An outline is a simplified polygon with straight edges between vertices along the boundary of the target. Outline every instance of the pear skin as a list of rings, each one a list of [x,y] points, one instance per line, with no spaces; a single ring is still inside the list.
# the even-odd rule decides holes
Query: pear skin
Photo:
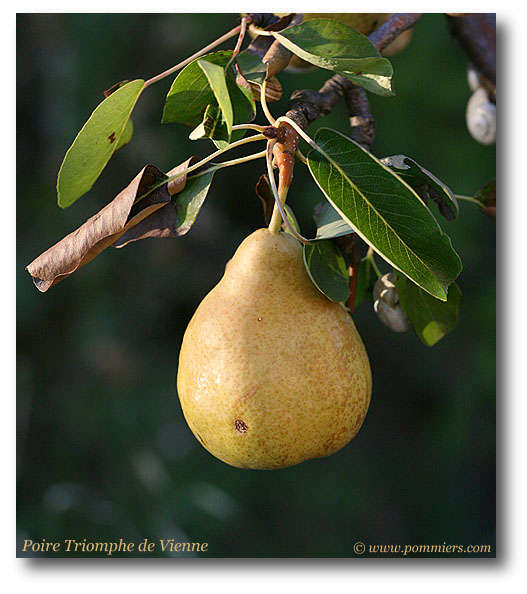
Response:
[[[344,447],[358,432],[363,422],[370,402],[372,379],[366,350],[350,316],[341,305],[330,301],[315,287],[305,270],[302,247],[296,239],[285,233],[274,234],[261,228],[244,240],[227,266],[224,276],[200,304],[186,330],[180,351],[177,386],[183,413],[192,432],[209,452],[226,463],[239,468],[276,469],[294,465],[312,458],[329,456]]]

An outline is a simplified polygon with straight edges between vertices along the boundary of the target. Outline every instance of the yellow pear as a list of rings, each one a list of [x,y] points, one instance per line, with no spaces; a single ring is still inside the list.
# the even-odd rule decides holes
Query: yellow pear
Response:
[[[328,456],[342,448],[356,435],[364,420],[370,401],[372,378],[366,350],[350,316],[342,306],[327,299],[313,284],[304,268],[302,248],[297,240],[285,233],[272,233],[267,229],[260,229],[244,240],[227,266],[224,276],[202,302],[192,318],[184,335],[179,360],[177,387],[184,416],[195,436],[210,453],[230,465],[242,468],[276,469],[293,465],[312,458]]]

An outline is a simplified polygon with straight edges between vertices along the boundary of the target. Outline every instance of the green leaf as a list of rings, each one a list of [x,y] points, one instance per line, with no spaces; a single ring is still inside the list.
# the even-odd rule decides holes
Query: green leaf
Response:
[[[382,57],[375,47],[368,38],[345,24],[329,19],[314,19],[278,32],[273,32],[274,37],[285,47],[304,60],[319,67],[337,72],[350,79],[355,83],[374,93],[386,96],[393,95],[391,84],[393,69],[389,60]]]
[[[398,275],[396,286],[400,304],[408,319],[411,323],[417,335],[426,346],[433,346],[457,325],[459,310],[461,302],[461,291],[456,283],[451,284],[448,291],[448,298],[446,302],[438,301],[425,292],[403,275]]]
[[[203,115],[202,121],[189,135],[189,140],[196,140],[204,138],[212,138],[217,133],[216,128],[221,124],[221,113],[219,109],[213,105],[208,105]]]
[[[233,111],[226,79],[226,74],[224,69],[221,65],[214,64],[205,60],[198,60],[198,64],[204,73],[212,90],[220,108],[225,122],[228,135],[230,136],[232,132],[233,118]]]
[[[355,299],[355,307],[362,301],[373,301],[373,288],[378,278],[376,273],[369,258],[364,258],[361,262],[358,271]]]
[[[61,208],[66,208],[91,189],[116,149],[122,147],[121,138],[123,133],[128,134],[131,128],[125,133],[130,115],[144,87],[144,81],[139,79],[125,84],[112,93],[101,102],[81,129],[65,156],[58,174],[57,185],[58,203]]]
[[[306,269],[311,279],[317,288],[332,301],[339,302],[344,302],[348,299],[349,293],[349,274],[344,256],[339,248],[330,240],[321,240],[311,243],[305,244],[303,253]]]
[[[460,259],[452,247],[449,237],[444,233],[427,207],[415,192],[399,177],[358,144],[336,131],[324,128],[317,130],[315,140],[322,152],[312,149],[308,155],[308,164],[310,171],[323,193],[344,220],[353,227],[354,231],[388,262],[436,298],[446,301],[448,285],[459,275],[462,267]]]
[[[284,204],[284,209],[287,219],[295,231],[300,234],[301,232],[300,227],[297,220],[295,215],[292,209],[289,205]],[[285,227],[284,231],[289,234],[293,235],[291,231],[288,226],[284,222],[283,226]]]
[[[380,162],[391,168],[414,189],[427,205],[430,199],[436,203],[440,213],[446,220],[450,221],[459,215],[459,208],[454,194],[447,185],[442,182],[435,176],[423,167],[410,158],[404,155],[396,155],[380,159]]]
[[[133,134],[134,127],[133,126],[133,122],[131,118],[129,118],[126,124],[117,146],[115,150],[117,151],[126,145],[131,141]]]
[[[474,196],[476,200],[480,201],[483,206],[495,205],[496,201],[496,179],[493,179],[480,189]]]
[[[235,131],[228,137],[229,130],[227,122],[230,118],[228,106],[226,115],[205,73],[201,64],[205,62],[222,67],[224,71],[232,56],[232,50],[211,53],[192,62],[183,69],[175,79],[167,96],[163,112],[162,123],[181,123],[197,128],[203,121],[205,112],[211,105],[221,110],[224,123],[215,127],[213,139],[224,143],[242,138],[246,131],[240,130]],[[256,111],[255,104],[251,93],[236,83],[232,67],[224,76],[228,91],[232,114],[231,125],[250,121],[254,118]],[[225,107],[227,102],[224,88],[221,93]],[[219,71],[215,70],[217,78]],[[220,91],[215,90],[220,96]]]
[[[315,222],[317,225],[316,240],[325,239],[329,239],[353,233],[353,230],[350,226],[333,207],[328,201],[322,205],[320,210],[315,217]]]
[[[188,180],[183,191],[176,195],[175,200],[177,207],[178,219],[177,234],[179,236],[186,234],[190,229],[194,223],[200,211],[212,183],[215,169],[211,168],[204,174]]]
[[[244,50],[238,54],[237,61],[244,77],[248,81],[261,86],[265,80],[267,73],[267,65],[263,63],[259,56],[247,50]]]
[[[118,248],[122,247],[131,242],[147,238],[179,237],[186,234],[194,224],[210,188],[216,170],[211,168],[202,175],[191,179],[187,179],[183,190],[173,196],[168,204],[157,210],[122,235],[113,245]]]

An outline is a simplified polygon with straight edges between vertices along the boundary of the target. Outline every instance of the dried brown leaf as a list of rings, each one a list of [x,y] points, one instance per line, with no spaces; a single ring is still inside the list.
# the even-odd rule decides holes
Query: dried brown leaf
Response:
[[[33,278],[34,284],[41,292],[45,292],[52,286],[92,260],[96,256],[147,217],[170,202],[171,194],[179,192],[184,188],[186,181],[186,174],[153,190],[140,200],[135,201],[148,192],[149,188],[168,177],[153,165],[147,165],[110,203],[89,219],[75,231],[65,237],[34,260],[26,269]],[[187,169],[196,158],[192,157],[168,173],[169,176]]]
[[[152,238],[175,237],[183,235],[190,229],[190,226],[185,226],[181,219],[180,209],[181,205],[177,199],[172,198],[164,207],[151,213],[136,225],[128,229],[116,239],[112,246],[119,249],[131,242],[147,238]],[[173,196],[181,192],[184,188],[186,184],[186,174],[168,183],[168,187],[169,193]],[[172,176],[186,169],[198,161],[198,157],[191,157],[187,161],[168,172],[167,175]]]
[[[268,224],[271,218],[275,202],[274,197],[272,193],[267,175],[263,174],[260,177],[256,185],[255,190],[257,195],[260,199],[262,203],[265,221]]]

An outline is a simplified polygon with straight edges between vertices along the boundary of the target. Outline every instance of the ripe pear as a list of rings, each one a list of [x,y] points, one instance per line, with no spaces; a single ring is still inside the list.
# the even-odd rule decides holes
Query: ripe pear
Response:
[[[244,240],[227,266],[224,276],[200,304],[186,329],[179,358],[177,388],[183,412],[190,429],[207,450],[222,461],[239,468],[276,469],[293,465],[309,459],[333,454],[350,442],[363,423],[370,401],[372,381],[369,361],[364,345],[348,312],[341,304],[331,302],[315,287],[305,270],[302,247],[291,235],[260,229]]]

